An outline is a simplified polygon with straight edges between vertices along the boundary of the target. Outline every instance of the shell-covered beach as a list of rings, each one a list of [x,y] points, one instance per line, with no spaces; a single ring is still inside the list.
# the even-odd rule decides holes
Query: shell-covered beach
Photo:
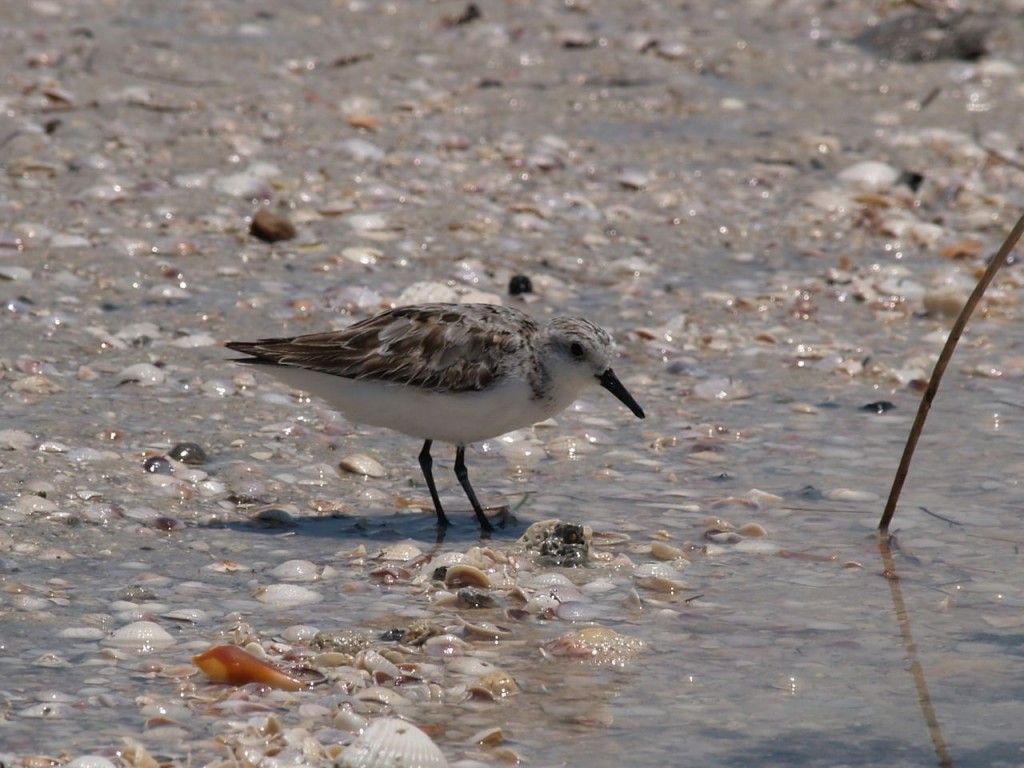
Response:
[[[1022,718],[1024,404],[1020,265],[1002,270],[971,322],[933,408],[886,548],[875,531],[922,390],[957,311],[1024,208],[1024,6],[1018,0],[981,4],[854,2],[615,3],[610,0],[525,0],[266,3],[32,0],[7,6],[0,29],[0,760],[4,766],[379,766],[384,742],[411,766],[1018,765]],[[436,443],[434,474],[453,525],[440,538],[413,437],[348,422],[325,405],[232,360],[224,342],[340,329],[395,305],[424,302],[489,302],[521,308],[537,318],[582,315],[605,327],[618,343],[614,371],[647,413],[642,421],[597,387],[552,420],[468,447],[473,487],[502,525],[485,539],[451,470],[455,449]]]

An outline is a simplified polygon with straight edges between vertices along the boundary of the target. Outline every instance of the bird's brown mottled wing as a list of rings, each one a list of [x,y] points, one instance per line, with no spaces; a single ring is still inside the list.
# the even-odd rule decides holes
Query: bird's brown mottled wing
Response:
[[[537,329],[536,324],[518,310],[498,306],[431,304],[396,308],[354,324],[343,330],[289,338],[265,339],[255,342],[228,342],[227,347],[257,358],[245,362],[302,367],[347,378],[397,383],[438,391],[460,392],[485,389],[503,371],[503,367]]]

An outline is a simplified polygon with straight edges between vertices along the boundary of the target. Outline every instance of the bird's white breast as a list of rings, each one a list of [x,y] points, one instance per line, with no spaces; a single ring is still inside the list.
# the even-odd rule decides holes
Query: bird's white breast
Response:
[[[265,369],[289,385],[322,399],[352,422],[389,428],[417,438],[464,444],[488,439],[541,421],[564,409],[579,392],[562,392],[554,399],[536,399],[526,381],[518,377],[508,377],[485,390],[454,393],[435,392],[398,384],[350,379],[295,367],[273,366]]]

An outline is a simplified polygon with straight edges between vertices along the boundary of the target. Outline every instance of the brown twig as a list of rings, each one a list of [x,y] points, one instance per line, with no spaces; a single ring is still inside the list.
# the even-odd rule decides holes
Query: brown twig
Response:
[[[943,375],[971,316],[998,270],[1002,267],[1024,233],[1024,215],[1022,215],[981,277],[957,318],[935,365],[924,392],[901,458],[879,526],[881,532],[887,531],[895,511],[920,436]]]

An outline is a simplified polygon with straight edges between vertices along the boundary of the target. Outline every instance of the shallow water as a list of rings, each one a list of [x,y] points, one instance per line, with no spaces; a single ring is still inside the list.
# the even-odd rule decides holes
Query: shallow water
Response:
[[[457,25],[458,3],[293,3],[275,10],[197,2],[118,4],[40,0],[15,7],[2,31],[0,281],[4,301],[0,433],[0,753],[6,761],[105,755],[117,764],[148,765],[129,738],[164,764],[317,764],[353,734],[337,726],[338,711],[401,714],[426,729],[452,763],[585,765],[1018,765],[1024,592],[1020,553],[1022,283],[1013,265],[998,278],[940,390],[897,514],[891,562],[884,559],[874,532],[920,393],[957,306],[1020,212],[1020,30],[998,29],[981,61],[890,65],[845,42],[879,19],[874,4],[736,3],[714,12],[646,4],[627,13],[613,2],[478,4],[484,18]],[[485,543],[503,557],[530,523],[558,516],[608,534],[590,568],[568,571],[589,622],[644,641],[645,650],[618,665],[593,665],[541,651],[574,627],[566,618],[525,616],[510,584],[544,576],[528,559],[495,565],[497,608],[446,606],[424,561],[390,585],[374,574],[382,546],[409,539],[436,560],[482,543],[450,469],[453,452],[437,445],[435,472],[455,527],[438,544],[412,438],[348,424],[321,405],[229,363],[221,341],[335,328],[415,294],[504,300],[511,275],[532,277],[529,311],[582,313],[613,331],[622,353],[615,370],[648,413],[641,423],[604,392],[591,393],[552,423],[470,448],[469,470],[483,502],[510,505],[516,520]],[[210,685],[189,661],[213,643],[255,641],[275,659],[300,657],[309,637],[299,627],[356,630],[431,671],[431,695],[411,684],[392,705],[359,697],[339,679],[299,693]],[[454,659],[378,639],[422,617],[453,627],[482,619],[512,630],[498,643],[474,640]],[[644,588],[633,575],[658,540],[688,552],[681,591]],[[459,660],[486,659],[514,676],[521,692],[497,702],[468,698]],[[297,558],[315,563],[314,603],[268,604],[263,588],[287,580],[277,568]],[[298,239],[268,245],[247,235],[257,197],[298,225]],[[200,444],[210,456],[198,469],[149,474],[143,463],[185,441]],[[924,175],[919,188],[891,180],[866,188],[840,172],[865,160]],[[141,618],[159,624],[171,637],[147,653],[111,642],[117,630]],[[339,458],[367,453],[387,470],[377,479],[339,472]],[[713,541],[724,524],[760,523],[767,536]],[[478,747],[471,737],[500,726],[502,746]],[[276,509],[278,524],[257,520],[259,509]]]

